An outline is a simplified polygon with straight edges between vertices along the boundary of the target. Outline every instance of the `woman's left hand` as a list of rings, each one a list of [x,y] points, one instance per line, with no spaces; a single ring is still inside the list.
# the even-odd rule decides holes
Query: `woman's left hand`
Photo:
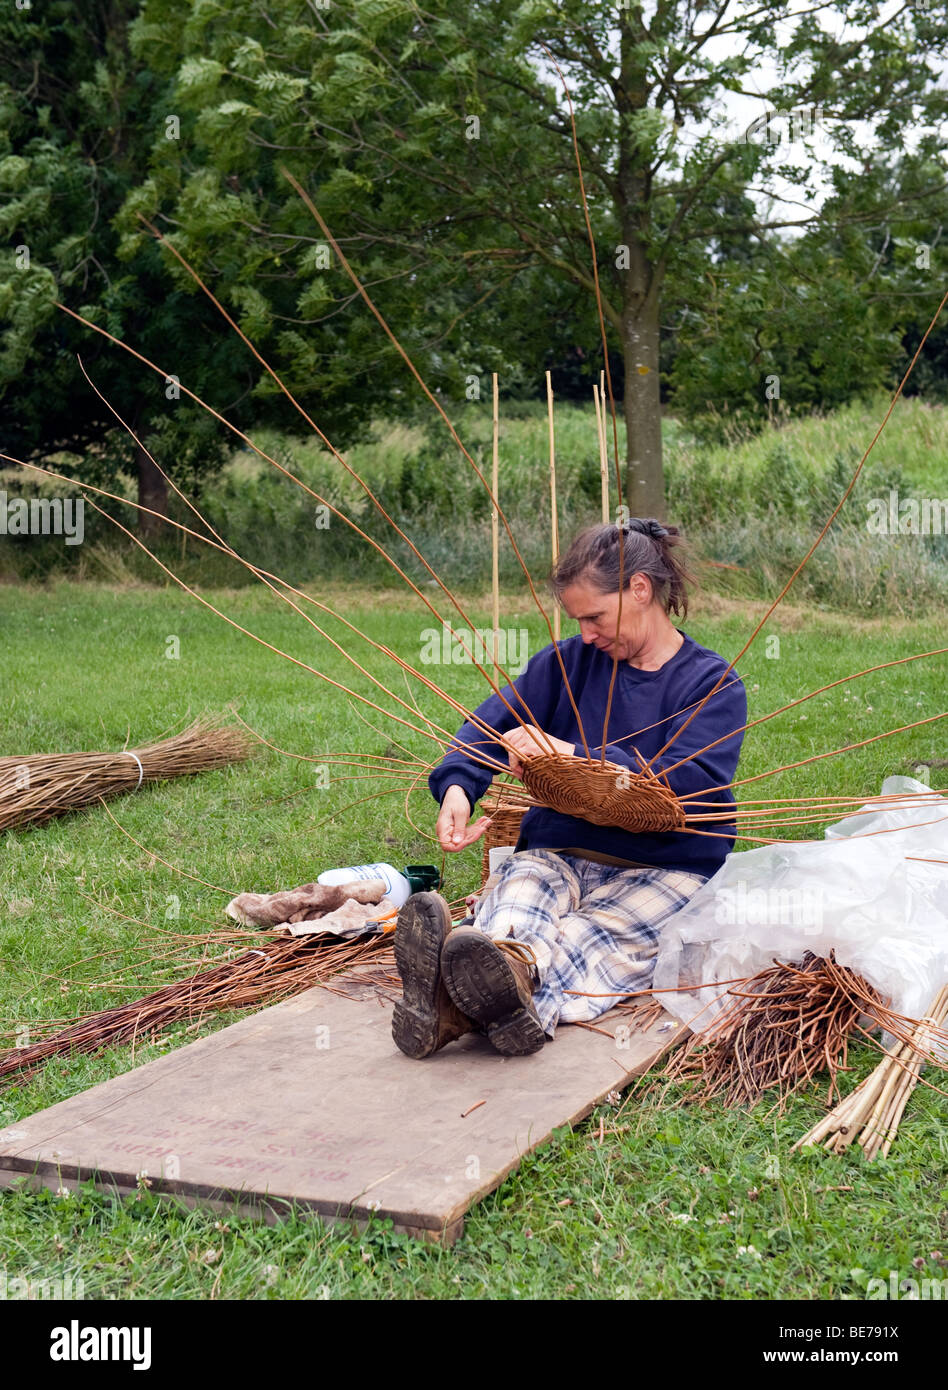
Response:
[[[525,725],[503,735],[501,742],[508,748],[510,769],[514,776],[522,777],[522,759],[553,753],[569,756],[576,756],[574,745],[546,734],[532,725]]]

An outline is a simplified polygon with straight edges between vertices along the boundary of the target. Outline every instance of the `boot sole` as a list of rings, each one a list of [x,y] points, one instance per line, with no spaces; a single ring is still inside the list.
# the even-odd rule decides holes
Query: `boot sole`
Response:
[[[414,1059],[423,1059],[436,1051],[438,1035],[438,987],[440,975],[440,959],[445,936],[450,929],[450,919],[439,900],[421,905],[410,898],[399,911],[394,938],[394,950],[396,965],[403,984],[403,999],[395,1006],[392,1024],[393,1040],[401,1052]],[[430,898],[425,894],[418,894],[417,898]]]
[[[483,1027],[491,1044],[501,1053],[514,1056],[531,1054],[542,1049],[546,1038],[539,1020],[521,1001],[514,975],[503,955],[486,936],[466,933],[449,936],[441,955],[442,979],[456,1005]]]

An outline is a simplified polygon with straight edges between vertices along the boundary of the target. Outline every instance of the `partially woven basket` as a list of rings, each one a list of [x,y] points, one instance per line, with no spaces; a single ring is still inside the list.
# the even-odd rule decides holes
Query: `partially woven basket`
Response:
[[[521,821],[528,808],[521,789],[513,784],[501,782],[493,785],[481,800],[481,810],[491,817],[491,824],[482,838],[483,849],[482,860],[482,887],[490,873],[489,853],[491,849],[515,845],[519,838]]]
[[[484,835],[482,860],[483,882],[489,877],[489,850],[518,843],[522,818],[533,803],[604,826],[618,826],[634,833],[677,831],[685,827],[685,813],[672,790],[651,773],[635,773],[620,765],[552,755],[543,755],[523,760],[522,786],[514,782],[494,783],[480,804],[493,821]]]
[[[675,793],[651,773],[636,773],[616,764],[552,755],[541,755],[523,760],[522,783],[534,800],[561,813],[604,826],[617,826],[634,833],[663,832],[684,829],[685,813]]]

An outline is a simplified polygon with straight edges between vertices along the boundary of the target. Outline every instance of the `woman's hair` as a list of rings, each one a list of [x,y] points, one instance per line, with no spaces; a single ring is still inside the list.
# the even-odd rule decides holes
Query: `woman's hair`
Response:
[[[662,605],[666,613],[687,617],[688,595],[686,586],[696,582],[683,563],[684,541],[676,527],[663,525],[653,518],[632,518],[621,525],[601,524],[589,527],[580,532],[552,570],[549,582],[555,597],[560,600],[565,589],[575,582],[586,582],[602,593],[618,593],[620,589],[620,553],[623,589],[635,573],[643,573],[651,580],[653,599]]]

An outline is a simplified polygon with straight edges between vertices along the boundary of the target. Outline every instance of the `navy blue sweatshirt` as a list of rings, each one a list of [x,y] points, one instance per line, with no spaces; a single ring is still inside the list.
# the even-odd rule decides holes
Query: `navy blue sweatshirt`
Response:
[[[632,746],[648,761],[693,712],[689,707],[710,691],[727,667],[727,661],[683,633],[683,645],[660,669],[648,672],[619,661],[607,736],[606,759],[635,771],[639,768]],[[537,806],[524,815],[518,849],[586,849],[605,856],[644,865],[672,868],[711,877],[733,847],[736,822],[703,823],[700,828],[717,832],[715,837],[678,832],[636,834],[617,827],[606,827]],[[668,782],[678,796],[714,788],[734,780],[743,734],[733,734],[746,723],[746,692],[735,671],[730,672],[722,685],[666,753],[651,765],[656,774],[725,735],[733,736],[668,773]],[[532,656],[524,673],[502,692],[526,723],[533,723],[554,737],[574,744],[578,757],[586,755],[552,644]],[[612,657],[576,635],[560,642],[559,649],[592,755],[600,757],[604,714],[613,665]],[[472,759],[462,748],[486,753],[507,766],[508,752],[469,721],[455,734],[455,745],[429,776],[429,786],[439,805],[449,785],[461,786],[473,807],[489,788],[495,772]],[[492,695],[474,711],[485,724],[502,734],[519,724],[497,695]],[[703,798],[733,807],[734,795],[724,790]],[[622,737],[642,730],[634,739]]]

